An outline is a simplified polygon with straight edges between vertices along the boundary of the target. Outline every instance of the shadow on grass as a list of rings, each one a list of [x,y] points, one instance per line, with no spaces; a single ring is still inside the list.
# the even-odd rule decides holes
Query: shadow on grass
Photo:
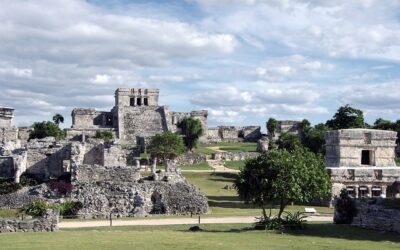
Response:
[[[312,237],[327,238],[349,240],[355,240],[364,241],[364,240],[380,242],[385,241],[400,243],[400,238],[398,234],[390,233],[384,233],[377,231],[369,230],[355,227],[348,225],[338,225],[330,223],[320,223],[316,224],[307,224],[306,228],[302,230],[286,230],[282,233],[285,235],[299,236],[306,237]],[[243,233],[252,231],[261,232],[258,230],[256,230],[252,227],[246,227],[242,228],[220,229],[204,229],[197,233],[205,232],[210,233]],[[271,231],[266,231],[266,233],[275,233],[277,232]],[[208,226],[202,225],[200,227],[206,227]]]
[[[250,209],[255,208],[255,207],[251,205],[247,205],[243,203],[239,202],[222,202],[208,201],[209,206],[212,207],[230,208],[248,209]]]
[[[217,201],[232,201],[237,202],[241,201],[238,196],[208,196],[206,197],[210,200]]]
[[[233,181],[237,178],[238,174],[237,173],[223,172],[216,172],[211,174],[213,176],[221,177],[227,179],[231,179],[228,181]]]

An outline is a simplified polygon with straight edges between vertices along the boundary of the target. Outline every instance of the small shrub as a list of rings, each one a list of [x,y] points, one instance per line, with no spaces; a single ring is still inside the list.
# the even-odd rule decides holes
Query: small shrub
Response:
[[[20,180],[20,184],[23,186],[35,186],[40,184],[40,182],[34,175],[26,173],[25,173],[21,175]]]
[[[99,139],[103,139],[105,141],[109,141],[113,139],[113,135],[111,131],[105,131],[97,130],[95,136],[95,138]]]
[[[357,212],[355,206],[354,202],[348,194],[346,190],[344,189],[343,189],[340,194],[340,198],[337,198],[335,206],[334,223],[337,224],[351,224],[352,221]]]
[[[306,220],[304,219],[307,217],[304,213],[300,212],[292,213],[288,212],[284,212],[284,214],[283,218],[273,217],[267,217],[266,219],[263,217],[259,217],[258,220],[259,220],[255,225],[255,229],[260,230],[271,230],[282,231],[286,229],[296,230],[297,229],[304,229],[305,227]]]
[[[44,216],[46,212],[46,209],[49,208],[49,207],[46,201],[41,200],[38,200],[31,202],[28,206],[23,209],[24,212],[29,215],[34,216]]]
[[[17,191],[22,188],[22,185],[18,183],[15,183],[13,179],[6,178],[8,179],[1,179],[0,182],[0,195],[2,195],[16,192]]]
[[[58,207],[60,211],[60,215],[65,216],[75,216],[78,214],[79,210],[83,208],[83,204],[81,202],[77,201],[74,201],[68,200],[66,201],[58,206]]]
[[[294,229],[303,229],[305,226],[306,220],[304,219],[308,216],[303,212],[300,212],[298,211],[294,213],[286,212],[283,213],[285,214],[284,217],[283,223],[285,227],[285,228]]]
[[[66,195],[72,192],[73,188],[73,185],[70,183],[63,181],[57,181],[53,180],[48,183],[48,187],[52,190],[57,192],[58,193],[62,195]]]

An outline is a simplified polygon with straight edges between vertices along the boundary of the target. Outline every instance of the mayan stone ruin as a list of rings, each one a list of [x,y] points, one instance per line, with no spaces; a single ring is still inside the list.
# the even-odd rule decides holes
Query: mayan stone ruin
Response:
[[[390,192],[387,192],[387,187],[400,180],[400,168],[395,165],[395,152],[397,133],[392,131],[388,131],[368,129],[343,129],[339,130],[330,131],[325,134],[326,146],[326,161],[328,172],[331,177],[333,195],[338,196],[344,187],[350,195],[357,198],[366,197],[379,197],[382,195],[391,196]]]

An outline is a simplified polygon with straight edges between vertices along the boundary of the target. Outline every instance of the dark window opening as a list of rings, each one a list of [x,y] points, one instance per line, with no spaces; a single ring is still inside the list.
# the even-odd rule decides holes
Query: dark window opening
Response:
[[[360,186],[362,187],[359,187],[359,198],[363,198],[368,196],[368,187],[364,186]]]
[[[355,188],[351,186],[347,187],[346,188],[347,193],[350,197],[355,198]]]
[[[361,160],[361,164],[364,165],[372,165],[372,161],[371,156],[372,154],[370,150],[362,150]]]
[[[372,190],[372,197],[380,197],[380,196],[382,192],[380,187],[373,187]]]
[[[148,98],[144,98],[144,105],[147,106],[148,106]]]
[[[130,106],[135,106],[135,98],[130,98]]]
[[[106,116],[106,125],[108,126],[112,126],[113,125],[113,121],[112,116]]]
[[[137,98],[137,105],[140,106],[142,105],[142,101],[141,98]]]
[[[374,170],[374,175],[377,180],[382,180],[382,170]]]

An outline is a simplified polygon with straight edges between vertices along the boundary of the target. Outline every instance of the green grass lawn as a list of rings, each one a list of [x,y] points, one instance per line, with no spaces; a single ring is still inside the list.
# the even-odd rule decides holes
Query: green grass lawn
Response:
[[[15,218],[17,214],[22,213],[17,209],[0,209],[0,218]]]
[[[231,169],[238,170],[242,169],[243,168],[245,164],[245,160],[238,160],[236,161],[224,161],[224,166]]]
[[[235,189],[224,189],[225,186],[232,186],[233,182],[237,175],[234,173],[199,173],[187,172],[183,174],[191,183],[199,188],[208,198],[211,212],[210,216],[261,216],[261,209],[253,206],[244,204],[238,197]],[[300,211],[304,212],[304,206],[298,206],[296,205],[292,206],[288,205],[286,209],[288,211]],[[327,207],[318,207],[314,206],[319,213],[333,213],[333,210]],[[274,214],[278,211],[277,207],[273,207],[272,211]]]
[[[288,231],[282,234],[263,231],[253,231],[248,228],[252,225],[232,224],[214,225],[200,225],[204,231],[198,232],[188,232],[189,225],[165,226],[146,226],[112,227],[77,229],[62,230],[58,232],[48,233],[12,233],[0,234],[0,249],[123,249],[217,249],[221,250],[244,249],[400,249],[400,239],[397,235],[377,233],[372,231],[351,227],[347,225],[319,224],[309,224],[305,230],[295,231]]]
[[[199,163],[190,165],[185,165],[179,166],[180,169],[185,170],[213,170],[213,168],[206,162],[201,162],[203,163]],[[158,164],[160,165],[157,165],[157,169],[160,170],[165,170],[165,167],[166,166]]]
[[[216,151],[210,148],[215,147],[216,147],[222,150],[230,152],[256,152],[257,143],[241,142],[219,142],[221,143],[209,144],[203,144],[198,146],[195,150],[195,152],[204,154],[209,155],[216,152]]]

